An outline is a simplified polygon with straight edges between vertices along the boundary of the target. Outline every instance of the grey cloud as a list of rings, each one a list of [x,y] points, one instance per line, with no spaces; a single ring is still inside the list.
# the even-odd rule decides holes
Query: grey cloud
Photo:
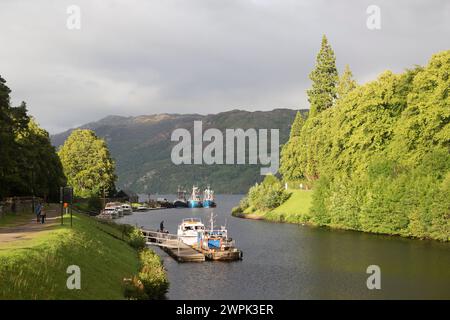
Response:
[[[277,107],[303,108],[308,106],[305,91],[310,85],[308,75],[314,65],[322,34],[326,33],[335,51],[340,71],[348,62],[358,81],[363,82],[374,79],[379,72],[388,69],[398,72],[415,64],[425,64],[433,52],[450,48],[450,6],[448,1],[387,1],[359,1],[230,0],[90,1],[4,1],[0,2],[0,38],[2,42],[0,53],[0,74],[6,79],[13,92],[13,102],[27,101],[30,111],[46,129],[55,132],[112,114],[127,115],[149,114],[162,112],[211,113],[236,108],[245,108],[251,110],[271,109]],[[371,4],[380,5],[382,12],[382,30],[372,32],[366,28],[366,7]],[[80,5],[82,12],[82,29],[77,31],[66,30],[66,7],[71,4]]]

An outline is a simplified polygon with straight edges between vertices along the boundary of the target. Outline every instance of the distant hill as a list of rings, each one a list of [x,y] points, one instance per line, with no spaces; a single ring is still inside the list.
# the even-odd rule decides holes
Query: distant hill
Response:
[[[276,128],[280,130],[280,144],[284,144],[288,139],[290,127],[297,110],[285,109],[276,109],[271,111],[257,111],[253,112],[238,110],[234,110],[211,115],[188,114],[161,114],[132,117],[111,116],[79,127],[94,130],[98,136],[104,138],[108,145],[117,165],[118,182],[116,187],[129,189],[141,193],[175,193],[178,185],[183,185],[187,190],[195,183],[202,186],[209,184],[217,193],[245,193],[251,185],[260,180],[259,165],[174,165],[170,158],[172,147],[177,143],[169,141],[172,131],[177,128],[184,128],[192,132],[195,119],[203,121],[203,130],[210,128],[217,128],[224,132],[226,128],[258,129],[263,128],[272,129]],[[51,136],[52,143],[57,147],[62,145],[73,129]],[[308,110],[300,110],[306,114]]]

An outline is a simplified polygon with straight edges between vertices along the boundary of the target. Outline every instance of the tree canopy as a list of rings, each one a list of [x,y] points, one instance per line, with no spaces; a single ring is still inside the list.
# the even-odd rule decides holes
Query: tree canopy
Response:
[[[104,192],[109,193],[115,189],[114,185],[117,178],[115,174],[115,163],[111,157],[109,150],[104,140],[97,137],[92,130],[77,129],[72,132],[58,152],[69,185],[73,187],[75,195],[81,197],[93,197],[98,196]]]
[[[280,169],[285,181],[303,176],[314,184],[314,198],[310,221],[317,224],[372,232],[450,240],[450,199],[449,195],[450,175],[450,50],[434,54],[427,66],[407,70],[401,74],[394,74],[389,71],[383,72],[376,80],[360,86],[351,85],[352,89],[341,91],[332,108],[328,108],[307,119],[302,127],[300,135],[292,138],[288,143],[289,149],[283,150]],[[350,83],[350,72],[345,71],[340,83]]]
[[[6,85],[6,81],[0,77],[0,191],[0,198],[7,196],[27,196],[34,195],[48,198],[57,199],[59,187],[65,184],[65,178],[63,173],[61,164],[54,148],[51,144],[48,133],[37,125],[35,120],[28,115],[26,103],[22,102],[20,106],[14,108],[10,104],[10,90]]]

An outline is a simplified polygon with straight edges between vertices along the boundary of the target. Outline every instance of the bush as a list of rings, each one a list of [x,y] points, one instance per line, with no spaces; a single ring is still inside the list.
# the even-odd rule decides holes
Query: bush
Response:
[[[258,210],[266,211],[277,207],[287,200],[289,198],[289,194],[284,189],[280,181],[274,176],[268,175],[261,184],[256,184],[250,188],[246,202],[247,207],[252,207]]]
[[[132,231],[129,234],[129,239],[130,237],[129,243],[131,246],[138,250],[144,249],[146,245],[146,240],[143,234],[139,228],[137,228],[133,227]]]
[[[140,255],[140,259],[142,264],[141,270],[138,276],[140,281],[143,285],[144,291],[148,299],[163,299],[168,290],[169,285],[164,268],[163,269],[162,263],[158,255],[157,255],[152,251],[146,249],[141,251]]]

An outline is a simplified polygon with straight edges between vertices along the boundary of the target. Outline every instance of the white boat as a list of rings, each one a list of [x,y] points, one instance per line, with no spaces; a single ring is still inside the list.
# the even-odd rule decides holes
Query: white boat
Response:
[[[188,219],[183,219],[182,223],[178,227],[177,234],[180,238],[180,240],[186,244],[191,246],[197,243],[200,238],[202,233],[205,231],[205,227],[201,220],[197,218],[186,218]]]
[[[149,210],[148,206],[144,205],[140,205],[137,207],[137,211],[145,211]]]
[[[130,204],[126,203],[121,205],[123,212],[124,215],[131,215],[132,213],[132,208]]]
[[[123,217],[124,212],[123,214],[122,204],[118,202],[109,202],[111,203],[107,203],[105,207],[105,210],[114,209],[116,210],[117,216],[118,217]]]
[[[112,219],[114,219],[118,218],[118,212],[115,208],[109,207],[110,208],[106,208],[101,212],[100,217]]]

